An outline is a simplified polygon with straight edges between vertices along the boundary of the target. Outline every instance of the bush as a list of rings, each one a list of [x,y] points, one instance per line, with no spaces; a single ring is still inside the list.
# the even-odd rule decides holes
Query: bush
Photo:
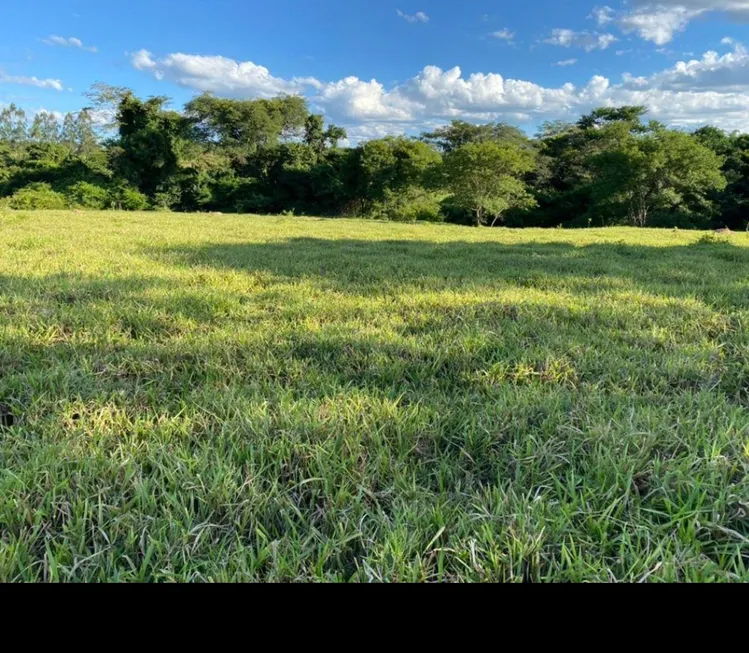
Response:
[[[15,209],[37,209],[58,210],[67,208],[67,203],[65,198],[62,194],[55,192],[49,184],[45,183],[32,183],[16,192],[11,198],[9,204],[10,208]]]
[[[108,190],[102,187],[86,182],[78,182],[67,189],[66,194],[67,202],[71,207],[76,208],[99,210],[105,209],[109,207],[111,199]]]
[[[413,189],[397,194],[393,194],[389,199],[375,204],[369,212],[368,217],[377,219],[401,222],[414,222],[419,221],[440,222],[444,220],[441,210],[440,202],[437,196],[419,189]]]
[[[405,196],[393,205],[390,211],[390,219],[395,221],[412,222],[420,221],[437,222],[442,222],[444,218],[441,212],[440,200],[432,194],[424,193],[417,193],[410,196]]]
[[[449,196],[440,202],[440,208],[441,214],[446,222],[462,225],[472,225],[474,222],[474,218],[471,212],[455,200],[454,196]]]
[[[120,186],[113,191],[111,195],[111,206],[119,210],[132,211],[141,211],[148,210],[150,206],[148,197],[134,188],[126,186]]]

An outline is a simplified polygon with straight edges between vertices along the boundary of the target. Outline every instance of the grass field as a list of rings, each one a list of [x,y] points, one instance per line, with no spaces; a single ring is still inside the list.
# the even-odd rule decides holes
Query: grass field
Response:
[[[749,581],[749,235],[623,229],[518,231],[341,220],[164,214],[0,213],[0,581],[231,581]]]

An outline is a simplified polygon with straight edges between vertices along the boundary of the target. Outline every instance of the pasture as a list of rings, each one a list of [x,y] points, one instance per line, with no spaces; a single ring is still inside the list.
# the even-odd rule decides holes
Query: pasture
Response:
[[[645,229],[513,230],[304,218],[157,213],[0,212],[0,581],[749,581],[749,235]]]

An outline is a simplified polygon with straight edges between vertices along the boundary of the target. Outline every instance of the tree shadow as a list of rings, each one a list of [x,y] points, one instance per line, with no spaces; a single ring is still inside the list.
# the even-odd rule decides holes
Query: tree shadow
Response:
[[[543,497],[555,514],[577,498],[581,478],[589,487],[584,511],[554,531],[552,539],[594,519],[631,490],[632,483],[660,482],[650,461],[693,457],[684,484],[707,486],[706,505],[717,506],[726,529],[745,534],[728,501],[741,486],[716,469],[716,460],[744,461],[741,420],[748,396],[746,334],[728,313],[746,309],[746,251],[731,245],[715,244],[662,248],[616,244],[589,245],[338,241],[296,238],[285,242],[148,249],[148,255],[167,265],[152,276],[113,277],[58,274],[45,277],[0,276],[0,435],[17,443],[4,460],[12,471],[54,481],[61,501],[89,500],[92,495],[125,522],[174,524],[171,496],[185,497],[185,523],[227,524],[228,537],[247,537],[230,511],[238,505],[276,541],[313,528],[318,533],[359,533],[363,520],[345,521],[354,501],[337,492],[351,483],[352,495],[363,489],[384,515],[385,532],[401,506],[450,505],[475,516],[476,497],[486,489],[505,484],[511,496]],[[668,495],[644,492],[628,500],[666,519],[665,502],[684,519],[686,501],[664,481]],[[689,301],[657,301],[633,307],[614,293],[635,291],[672,298],[701,297],[711,308]],[[42,497],[27,498],[51,538],[68,538],[55,514],[43,511]],[[108,535],[128,557],[141,555],[135,541],[109,524]],[[499,516],[480,520],[505,532],[516,511],[510,503]],[[140,508],[143,479],[152,483],[156,508]],[[282,522],[274,505],[275,496],[288,497],[292,519]],[[339,293],[309,305],[309,285]],[[323,484],[317,463],[320,459],[337,472]],[[246,509],[251,477],[258,486],[258,501]],[[619,533],[608,530],[600,549],[612,550]],[[44,561],[44,543],[37,539],[31,557]],[[716,437],[721,457],[701,453]],[[720,550],[718,541],[703,545],[699,555]],[[651,522],[635,515],[632,527],[646,528]],[[375,299],[388,292],[399,294],[394,302]],[[238,482],[226,487],[227,467]]]
[[[578,246],[567,243],[530,243],[512,244],[458,241],[445,243],[402,240],[375,241],[348,239],[293,238],[285,241],[260,243],[219,243],[196,246],[149,249],[148,254],[166,263],[189,267],[204,267],[270,274],[296,281],[309,280],[339,292],[368,295],[413,288],[428,290],[453,290],[458,288],[513,286],[584,294],[634,290],[664,297],[694,297],[711,305],[744,309],[749,304],[745,271],[749,265],[749,247],[740,247],[728,242],[702,242],[681,246],[660,247],[619,243],[603,243]]]

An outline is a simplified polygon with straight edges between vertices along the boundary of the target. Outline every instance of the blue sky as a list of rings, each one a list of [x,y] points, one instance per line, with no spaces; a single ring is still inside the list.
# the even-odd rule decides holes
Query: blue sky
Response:
[[[691,127],[709,123],[749,132],[749,56],[742,43],[749,35],[749,0],[567,0],[273,0],[130,0],[124,4],[91,0],[27,0],[4,7],[0,46],[0,105],[14,102],[29,110],[76,111],[86,104],[82,94],[96,80],[130,87],[141,95],[169,95],[177,108],[201,90],[234,97],[269,97],[281,91],[306,95],[313,107],[349,129],[353,139],[415,131],[457,118],[475,121],[506,120],[532,131],[542,120],[571,119],[595,106],[628,103],[648,103],[654,116],[676,126]]]

